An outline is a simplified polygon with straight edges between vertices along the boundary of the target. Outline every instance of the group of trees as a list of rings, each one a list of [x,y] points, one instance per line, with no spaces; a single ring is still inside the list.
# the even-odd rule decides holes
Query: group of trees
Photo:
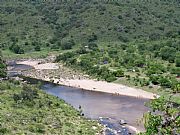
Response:
[[[7,75],[6,70],[6,65],[4,60],[3,59],[1,52],[0,53],[0,78],[2,78],[6,77],[6,73]]]
[[[34,103],[34,99],[37,98],[38,98],[38,94],[37,89],[29,85],[24,84],[23,89],[22,87],[22,92],[18,94],[15,94],[14,93],[13,98],[16,103],[21,103],[19,104],[25,103],[27,105],[33,105]]]
[[[168,53],[166,47],[159,45],[161,42],[158,40],[159,44],[153,42],[150,44],[143,41],[143,43],[140,42],[128,44],[111,45],[107,47],[109,48],[104,47],[100,47],[97,43],[94,42],[84,43],[78,50],[65,53],[58,56],[56,60],[65,62],[67,64],[80,69],[91,75],[96,76],[101,79],[105,80],[109,82],[113,81],[120,77],[124,77],[127,72],[134,72],[140,77],[133,79],[127,79],[134,82],[134,84],[142,86],[147,86],[151,84],[163,86],[161,87],[165,88],[172,89],[173,92],[178,92],[180,90],[174,89],[180,82],[175,78],[179,76],[179,69],[178,64],[179,58],[177,46],[172,45],[180,42],[177,40],[168,40],[166,41],[162,41],[162,43],[171,46],[173,46],[174,50],[173,54]],[[162,56],[156,54],[157,51],[166,50],[161,52]],[[173,55],[173,60],[169,58]],[[110,70],[115,67],[116,70]],[[162,57],[166,57],[167,59],[163,59]],[[153,46],[152,49],[150,46]],[[149,46],[151,49],[148,49]]]
[[[161,98],[153,100],[149,103],[148,103],[150,108],[153,110],[149,112],[144,115],[144,119],[146,131],[145,133],[141,133],[140,135],[160,135],[158,134],[167,135],[176,135],[180,134],[180,108],[179,106],[172,103],[170,99],[166,101],[164,97],[161,97]],[[156,113],[159,112],[161,113]]]
[[[102,41],[115,41],[127,43],[135,40],[146,39],[151,41],[169,38],[176,38],[180,35],[178,29],[180,25],[179,20],[178,4],[176,0],[169,5],[170,1],[156,1],[152,2],[146,1],[138,1],[138,3],[133,1],[112,2],[108,1],[86,1],[82,0],[76,1],[75,0],[63,2],[56,0],[58,1],[46,1],[42,3],[31,1],[27,2],[21,1],[17,3],[13,1],[9,2],[3,1],[0,7],[0,15],[3,16],[0,24],[2,29],[0,33],[0,43],[7,43],[5,48],[11,47],[10,48],[13,52],[20,54],[29,50],[24,43],[25,42],[34,41],[45,42],[45,44],[37,44],[33,48],[30,42],[31,50],[39,51],[42,47],[56,49],[71,49],[74,43],[73,42],[61,43],[65,39],[73,39],[75,43]],[[140,49],[160,49],[156,53],[160,57],[171,62],[176,61],[175,49],[180,48],[174,44],[170,46],[161,44],[159,45],[149,45],[149,47],[143,47]],[[159,48],[159,46],[164,46],[163,48]],[[48,42],[48,46],[44,45]],[[167,53],[167,51],[171,51],[171,53]],[[15,13],[15,16],[10,15]],[[157,19],[157,22],[153,21]],[[167,9],[167,4],[169,8]],[[11,41],[13,45],[11,46]]]

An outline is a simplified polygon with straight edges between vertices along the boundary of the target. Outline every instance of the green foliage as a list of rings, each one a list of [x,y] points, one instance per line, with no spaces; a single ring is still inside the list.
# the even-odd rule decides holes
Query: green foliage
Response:
[[[18,45],[14,44],[12,45],[11,45],[9,49],[13,52],[17,54],[23,54],[24,52],[24,50]]]
[[[1,27],[0,36],[0,42],[3,44],[4,48],[9,48],[12,43],[16,51],[11,47],[13,52],[20,54],[24,51],[17,51],[17,45],[26,52],[30,50],[33,50],[35,45],[30,44],[31,41],[36,41],[42,43],[49,43],[48,47],[57,48],[56,43],[65,39],[73,39],[75,43],[92,42],[101,41],[99,42],[115,41],[128,43],[137,39],[149,40],[152,41],[167,38],[177,38],[179,34],[180,21],[179,20],[180,13],[179,12],[178,1],[157,1],[153,0],[152,2],[146,1],[99,1],[93,0],[84,2],[84,0],[74,1],[76,0],[61,2],[60,0],[39,2],[35,1],[7,1],[3,0],[0,5],[0,13],[1,19],[0,23]],[[71,49],[71,43],[66,45],[62,45],[62,49]],[[174,47],[178,50],[178,43],[174,44],[169,43],[168,47]],[[162,50],[162,56],[165,57],[162,49],[152,45],[154,49]],[[40,44],[41,48],[48,48],[44,44]],[[143,47],[141,44],[138,48],[142,51]],[[144,47],[145,51],[147,47]]]
[[[82,134],[89,135],[93,135],[98,134],[101,128],[96,121],[88,120],[81,116],[79,112],[63,101],[56,97],[49,95],[33,86],[27,85],[22,86],[22,84],[16,85],[12,80],[11,83],[8,81],[0,81],[0,87],[4,89],[0,96],[0,103],[1,101],[0,107],[1,111],[0,112],[0,134],[4,135],[15,134],[63,134],[61,135],[70,134],[78,135]],[[94,125],[97,129],[92,128]],[[15,97],[16,94],[16,99]]]
[[[35,52],[36,51],[40,51],[41,49],[42,48],[38,45],[34,47]]]
[[[116,77],[124,77],[124,71],[120,69],[114,72],[114,73]]]
[[[21,103],[25,103],[29,104],[29,103],[33,103],[34,99],[38,97],[37,89],[34,88],[30,86],[26,85],[23,86],[23,91],[19,94],[14,94],[13,97],[14,101],[18,103],[20,102]],[[32,105],[34,104],[30,104]]]
[[[176,67],[180,67],[180,53],[177,53],[176,56],[175,61]]]
[[[64,50],[72,49],[72,48],[75,44],[74,40],[67,40],[69,41],[64,41],[61,45],[61,49]]]
[[[180,67],[175,67],[171,69],[171,73],[174,74],[176,74],[178,78],[180,75]]]
[[[4,60],[3,60],[1,52],[0,53],[0,78],[2,78],[6,77],[7,73],[6,72],[6,65]]]
[[[161,97],[161,98],[153,100],[149,103],[149,105],[152,109],[153,112],[149,112],[144,115],[145,123],[146,132],[145,133],[141,133],[141,135],[156,135],[161,134],[166,135],[179,134],[180,132],[180,110],[179,105],[175,105],[169,101],[165,100],[164,97]],[[156,111],[160,111],[159,113]]]
[[[171,62],[174,62],[175,59],[176,49],[172,47],[164,46],[166,47],[163,47],[160,51],[160,56],[161,56],[163,60],[167,60]]]

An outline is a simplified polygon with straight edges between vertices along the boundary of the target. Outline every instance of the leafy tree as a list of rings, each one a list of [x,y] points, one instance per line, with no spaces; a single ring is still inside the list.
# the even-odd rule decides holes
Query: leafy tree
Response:
[[[110,76],[108,76],[104,79],[108,82],[112,82],[116,80],[116,77],[112,75]]]
[[[88,48],[92,50],[97,50],[98,46],[96,43],[92,42],[88,43]]]
[[[174,84],[172,88],[174,93],[180,93],[180,83],[175,83],[177,84]]]
[[[171,88],[172,84],[169,78],[167,77],[162,77],[162,75],[159,79],[159,81],[160,85],[168,88]]]
[[[61,45],[61,49],[64,50],[72,49],[72,48],[75,44],[74,40],[70,40],[63,42]]]
[[[160,56],[161,56],[163,60],[167,60],[171,62],[174,62],[175,59],[176,49],[172,47],[164,46],[166,47],[163,47],[160,51]]]
[[[6,65],[4,60],[3,60],[1,52],[0,53],[0,78],[2,78],[6,77],[7,73],[6,72]]]
[[[37,46],[36,45],[34,49],[36,50],[34,51],[41,51],[41,47],[38,45]]]
[[[150,63],[152,64],[148,64],[148,66],[147,73],[145,73],[149,76],[153,74],[161,74],[165,72],[166,70],[165,66],[162,64],[154,63]]]
[[[171,73],[174,74],[176,74],[178,78],[180,75],[180,67],[175,67],[171,69]]]
[[[180,53],[177,53],[175,59],[175,61],[176,67],[180,67]]]
[[[67,60],[73,57],[74,55],[75,57],[75,53],[73,52],[66,52],[68,53],[61,54],[58,56],[57,56],[55,61],[57,62],[62,61],[67,62]]]
[[[151,75],[149,78],[150,81],[155,85],[159,84],[159,78],[161,78],[157,75]]]
[[[20,102],[27,103],[27,105],[33,105],[30,103],[33,103],[33,100],[38,97],[38,94],[37,89],[34,88],[28,85],[24,85],[23,87],[23,91],[19,94],[14,94],[13,98],[16,102]]]
[[[97,36],[94,32],[89,38],[88,40],[89,42],[93,42],[97,40]]]
[[[153,110],[144,115],[145,124],[146,132],[144,133],[140,133],[140,135],[173,135],[180,134],[180,108],[175,106],[171,101],[170,98],[167,102],[164,97],[160,97],[160,98],[153,100],[149,103],[149,107]],[[153,113],[157,111],[161,112],[159,113]]]
[[[124,77],[124,71],[120,69],[116,71],[115,70],[114,75],[117,77]]]
[[[17,54],[24,54],[24,49],[22,49],[19,45],[13,44],[12,44],[9,49],[13,52]]]

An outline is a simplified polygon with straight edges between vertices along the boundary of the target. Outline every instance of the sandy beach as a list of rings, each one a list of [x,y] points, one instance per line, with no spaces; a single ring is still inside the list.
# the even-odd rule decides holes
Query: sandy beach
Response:
[[[37,60],[33,61],[31,60],[27,60],[25,61],[20,61],[16,63],[18,64],[22,64],[31,66],[35,68],[36,69],[40,69],[38,70],[45,69],[53,69],[51,70],[55,69],[59,69],[59,67],[57,63],[41,63],[40,59],[39,61]]]
[[[73,87],[80,88],[85,90],[96,91],[110,93],[118,95],[123,95],[135,97],[140,98],[154,99],[154,95],[155,96],[153,93],[147,92],[143,90],[129,87],[124,85],[112,83],[109,83],[104,81],[88,80],[80,80],[76,79],[68,80],[58,79],[54,79],[54,83],[60,84]],[[46,81],[51,81],[47,79],[46,79]]]
[[[18,64],[22,64],[29,65],[34,67],[33,71],[27,71],[23,73],[26,76],[52,82],[58,84],[67,86],[74,87],[86,90],[103,92],[110,93],[118,95],[123,95],[135,97],[140,98],[154,99],[157,95],[150,92],[145,91],[140,89],[130,87],[120,84],[113,83],[109,83],[104,81],[99,81],[90,79],[81,74],[80,76],[78,73],[72,71],[66,67],[66,68],[61,65],[60,65],[57,63],[41,63],[41,61],[37,60],[27,60],[25,61],[20,61],[16,63]]]

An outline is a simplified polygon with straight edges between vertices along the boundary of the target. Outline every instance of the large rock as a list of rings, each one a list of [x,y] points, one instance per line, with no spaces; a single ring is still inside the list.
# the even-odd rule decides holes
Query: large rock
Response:
[[[121,125],[127,124],[128,123],[124,120],[120,120],[119,123]]]

